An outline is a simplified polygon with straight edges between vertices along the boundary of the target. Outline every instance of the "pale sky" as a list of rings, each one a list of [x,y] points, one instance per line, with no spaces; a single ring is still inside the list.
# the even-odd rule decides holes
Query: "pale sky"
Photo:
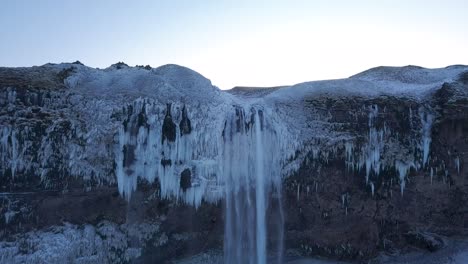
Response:
[[[347,1],[330,0],[324,1],[280,1],[174,0],[123,1],[113,0],[0,0],[0,66],[30,66],[79,60],[88,66],[104,68],[121,60],[132,66],[149,64],[154,67],[170,63],[186,66],[202,74],[223,90],[236,86],[273,86],[299,83],[306,81],[347,77],[369,68],[382,65],[391,66],[417,65],[430,68],[443,67],[454,64],[468,64],[468,0],[417,1],[405,0],[379,1],[375,0]]]

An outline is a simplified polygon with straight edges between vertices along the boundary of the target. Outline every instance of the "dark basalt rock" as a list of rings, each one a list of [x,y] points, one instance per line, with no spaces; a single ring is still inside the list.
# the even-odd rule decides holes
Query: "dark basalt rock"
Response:
[[[167,104],[167,108],[165,117],[163,122],[162,131],[162,138],[161,143],[163,144],[165,140],[169,141],[170,142],[174,142],[176,139],[176,126],[172,119],[171,112],[171,104]]]
[[[69,68],[64,69],[58,73],[58,77],[61,81],[62,83],[73,73],[74,69],[73,67],[69,67]]]
[[[116,63],[111,65],[111,67],[113,67],[119,70],[122,69],[130,67],[125,63],[123,62],[118,62]]]
[[[189,188],[191,187],[191,173],[190,169],[186,168],[188,169],[183,170],[181,174],[180,183],[180,187],[184,192]]]
[[[180,129],[181,136],[190,134],[192,130],[191,123],[191,122],[188,117],[187,112],[186,106],[184,104],[182,111],[182,118],[179,125]]]
[[[409,244],[426,249],[432,252],[436,251],[440,249],[445,246],[445,243],[443,239],[437,235],[426,232],[424,232],[410,231],[404,235]]]
[[[124,167],[128,167],[132,165],[135,159],[135,146],[131,145],[124,145],[123,148],[123,163]]]
[[[258,115],[260,124],[260,128],[263,132],[264,128],[264,121],[263,112],[262,110],[258,110]]]
[[[145,65],[147,66],[141,65],[136,65],[135,67],[147,70],[151,70],[153,68],[149,65]]]
[[[78,60],[74,62],[71,63],[76,65],[80,65],[84,66],[84,64]]]
[[[172,160],[170,159],[161,159],[161,164],[163,167],[167,167],[172,165]]]
[[[235,122],[236,128],[236,132],[238,133],[242,131],[245,127],[245,114],[243,110],[243,109],[236,107],[235,111],[236,117],[236,124]]]
[[[462,73],[460,76],[459,80],[464,84],[468,84],[468,72],[464,72],[466,73]]]

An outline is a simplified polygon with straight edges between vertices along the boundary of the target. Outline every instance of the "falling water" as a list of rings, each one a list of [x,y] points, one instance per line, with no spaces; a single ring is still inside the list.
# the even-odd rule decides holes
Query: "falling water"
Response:
[[[256,171],[255,175],[256,181],[256,211],[257,219],[256,223],[257,247],[257,263],[266,263],[266,243],[265,210],[266,212],[265,199],[265,180],[264,169],[263,142],[259,113],[255,115],[255,128],[256,162]]]
[[[223,160],[223,172],[226,182],[226,199],[224,251],[225,263],[267,263],[267,228],[266,215],[269,208],[268,199],[272,191],[276,193],[272,196],[275,203],[270,204],[272,214],[276,214],[272,221],[278,221],[277,225],[273,225],[273,231],[270,237],[276,236],[278,259],[281,260],[282,244],[283,213],[281,206],[281,186],[277,138],[273,128],[267,121],[262,110],[251,109],[248,116],[244,109],[236,108],[235,113],[228,117],[226,123],[223,134],[224,139]]]

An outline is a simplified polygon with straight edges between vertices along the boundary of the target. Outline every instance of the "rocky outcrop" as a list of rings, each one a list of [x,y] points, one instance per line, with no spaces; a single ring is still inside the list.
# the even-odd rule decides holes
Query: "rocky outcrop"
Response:
[[[5,263],[37,262],[61,263],[71,261],[83,263],[155,263],[209,251],[230,251],[223,257],[226,262],[255,262],[283,260],[289,255],[318,256],[357,261],[374,258],[380,252],[404,251],[415,247],[438,252],[451,237],[467,236],[468,162],[468,66],[455,66],[432,70],[411,66],[400,68],[378,67],[344,80],[314,82],[270,89],[236,89],[228,93],[220,91],[199,74],[180,66],[168,65],[158,68],[132,68],[122,64],[103,70],[92,69],[80,64],[49,65],[30,68],[0,68],[0,196],[2,200],[0,226],[0,259]],[[237,251],[248,250],[250,258],[237,256]]]

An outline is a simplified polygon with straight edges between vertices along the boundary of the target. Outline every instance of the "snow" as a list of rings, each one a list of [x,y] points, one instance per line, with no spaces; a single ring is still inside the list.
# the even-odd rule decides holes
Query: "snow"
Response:
[[[339,97],[358,96],[368,98],[373,98],[384,95],[399,97],[409,97],[417,100],[421,100],[441,86],[445,82],[449,82],[453,81],[462,73],[468,70],[468,66],[451,66],[446,68],[432,69],[427,69],[419,67],[408,66],[406,67],[382,67],[374,68],[346,79],[307,82],[294,85],[292,87],[280,89],[267,96],[282,99],[287,98],[295,100],[310,97],[326,96]]]
[[[78,226],[67,223],[61,226],[53,226],[45,230],[37,231],[32,231],[22,234],[17,234],[14,241],[0,241],[0,263],[10,264],[21,263],[91,263],[95,264],[116,263],[126,263],[140,256],[142,251],[142,247],[152,239],[159,236],[162,237],[159,232],[159,226],[151,223],[127,224],[118,225],[105,221],[100,223],[96,227],[90,225]],[[157,239],[154,245],[157,246]]]
[[[226,95],[212,85],[210,81],[194,71],[184,67],[176,65],[165,65],[155,69],[148,70],[137,68],[125,68],[121,69],[109,68],[105,70],[99,70],[83,66],[78,67],[75,73],[66,79],[67,86],[72,90],[87,96],[102,98],[123,99],[135,99],[141,97],[161,98],[165,101],[177,101],[186,102],[196,100],[199,102],[219,102],[220,98]]]

